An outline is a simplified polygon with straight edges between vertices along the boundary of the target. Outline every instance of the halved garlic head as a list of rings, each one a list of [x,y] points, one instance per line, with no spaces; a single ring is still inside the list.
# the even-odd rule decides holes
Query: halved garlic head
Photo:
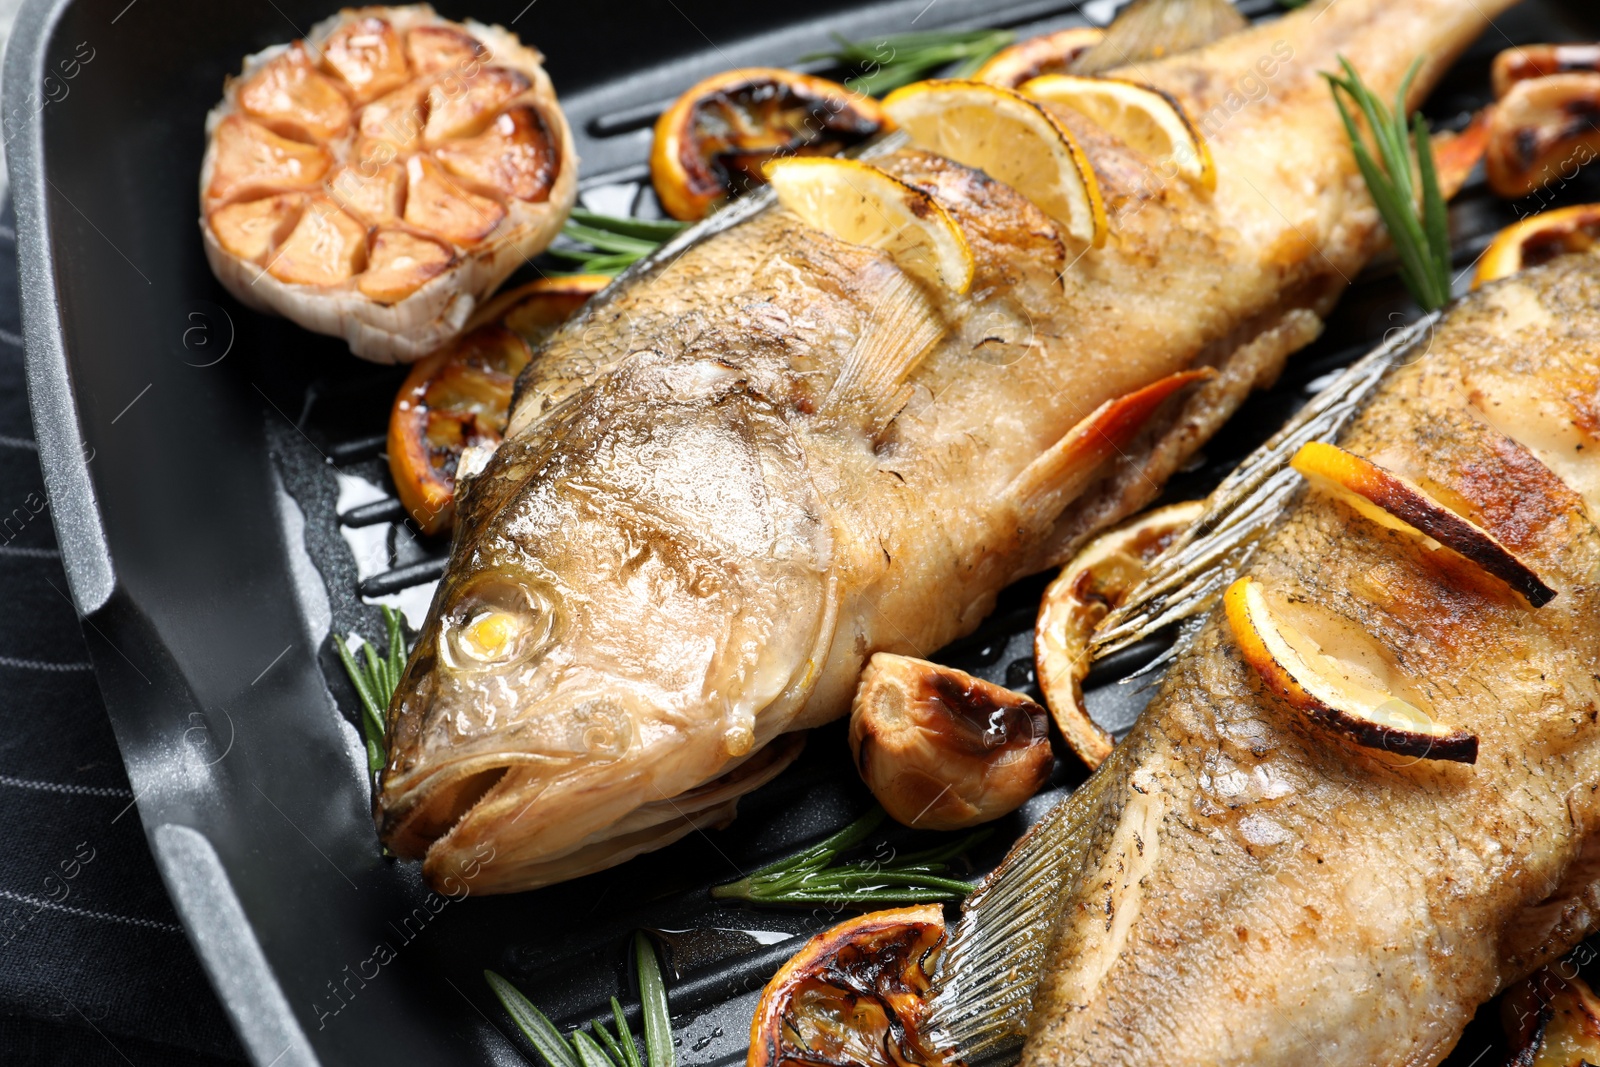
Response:
[[[1411,480],[1331,444],[1311,441],[1300,448],[1290,462],[1314,487],[1334,493],[1366,517],[1382,526],[1416,533],[1455,552],[1518,591],[1535,609],[1547,603],[1557,595],[1533,570],[1493,536]]]
[[[849,739],[860,775],[889,815],[904,825],[948,831],[994,820],[1016,809],[1045,785],[1054,766],[1044,709],[1026,697],[952,668],[880,651],[869,661],[853,702]]]
[[[306,39],[250,56],[207,119],[208,144],[201,172],[201,228],[211,268],[233,295],[254,309],[279,313],[309,329],[343,337],[356,355],[378,362],[412,362],[460,334],[475,308],[516,268],[551,242],[574,202],[577,162],[571,135],[538,54],[501,27],[443,21],[426,5],[349,9],[316,26]]]
[[[1282,607],[1270,604],[1262,584],[1247,576],[1233,583],[1224,595],[1225,613],[1242,656],[1268,688],[1287,703],[1347,735],[1357,745],[1415,758],[1475,763],[1479,738],[1434,720],[1414,694],[1400,694],[1380,658],[1357,635],[1331,618],[1321,618],[1320,641],[1288,619]]]
[[[1042,597],[1035,633],[1036,666],[1040,687],[1051,713],[1068,744],[1090,769],[1094,769],[1111,753],[1112,737],[1091,719],[1083,705],[1082,683],[1091,668],[1090,646],[1095,629],[1147,575],[1147,565],[1204,512],[1207,502],[1199,500],[1158,508],[1100,536],[1087,544],[1061,571]]]

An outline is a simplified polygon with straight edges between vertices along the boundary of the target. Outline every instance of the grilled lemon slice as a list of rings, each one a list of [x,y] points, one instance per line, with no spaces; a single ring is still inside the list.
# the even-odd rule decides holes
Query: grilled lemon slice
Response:
[[[753,67],[720,72],[692,86],[657,120],[650,164],[653,185],[668,215],[688,222],[705,217],[721,201],[762,183],[761,164],[770,159],[793,155],[834,155],[879,133],[887,125],[878,102],[825,79],[777,68]]]
[[[1426,711],[1381,687],[1384,683],[1355,659],[1332,654],[1311,636],[1290,623],[1270,605],[1260,583],[1248,577],[1237,580],[1224,594],[1225,615],[1245,661],[1254,669],[1266,686],[1289,704],[1342,733],[1361,746],[1419,758],[1474,763],[1478,752],[1478,737],[1436,721]]]
[[[961,294],[970,288],[974,270],[973,254],[961,230],[948,213],[927,194],[871,166],[854,160],[817,157],[795,157],[771,161],[763,169],[781,204],[811,226],[845,242],[884,250],[906,271]]]
[[[1580,204],[1531,216],[1500,231],[1481,257],[1472,284],[1473,288],[1516,273],[1528,267],[1540,265],[1564,254],[1600,252],[1600,204]]]
[[[1105,31],[1097,27],[1070,28],[1025,40],[1004,49],[982,64],[971,76],[972,80],[1014,89],[1025,82],[1045,74],[1065,72],[1075,60],[1105,39]]]
[[[396,491],[408,515],[424,534],[436,534],[453,526],[458,471],[467,447],[492,451],[505,435],[515,380],[540,344],[612,279],[597,274],[541,279],[501,294],[480,310],[465,334],[413,365],[391,408],[387,454]]]
[[[914,145],[983,171],[1018,191],[1066,228],[1072,236],[1096,247],[1104,243],[1109,228],[1100,188],[1086,156],[1070,133],[1038,103],[1013,90],[972,81],[936,80],[913,84],[891,94],[882,105],[892,121],[905,129]]]
[[[1180,174],[1207,190],[1216,188],[1215,164],[1202,135],[1197,131],[1177,102],[1162,92],[1141,85],[1104,78],[1092,78],[1061,74],[1047,74],[1024,83],[1019,90],[1032,98],[1078,111],[1155,163],[1170,163]]]

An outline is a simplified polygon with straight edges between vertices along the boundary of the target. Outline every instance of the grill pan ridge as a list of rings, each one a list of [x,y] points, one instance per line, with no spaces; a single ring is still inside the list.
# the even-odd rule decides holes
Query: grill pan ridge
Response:
[[[332,9],[326,0],[245,0],[222,13],[202,0],[29,0],[17,23],[4,65],[5,128],[17,214],[30,401],[63,561],[152,849],[186,928],[252,1060],[259,1065],[537,1063],[483,984],[484,967],[508,975],[564,1028],[599,1016],[611,995],[634,1000],[626,947],[634,929],[648,929],[665,956],[678,1059],[689,1067],[739,1062],[758,989],[806,936],[840,917],[831,911],[753,909],[711,901],[706,890],[844,825],[871,802],[851,769],[841,725],[816,730],[797,766],[742,802],[738,821],[603,873],[528,894],[455,900],[429,894],[414,868],[379,856],[355,717],[357,702],[332,648],[331,635],[382,633],[376,602],[399,604],[418,622],[448,546],[414,536],[393,499],[382,454],[388,407],[404,371],[359,364],[336,342],[242,309],[209,276],[194,224],[203,115],[243,55],[298,35]],[[443,16],[504,23],[543,51],[579,143],[583,201],[601,211],[651,210],[646,160],[654,114],[695,79],[735,65],[792,65],[839,34],[859,39],[914,29],[1005,26],[1025,35],[1110,16],[1109,2],[900,0],[866,5],[824,0],[799,11],[719,0],[691,4],[646,0],[604,13],[570,0],[437,2]],[[1315,346],[1295,356],[1275,388],[1255,396],[1167,491],[1169,501],[1201,495],[1314,392],[1319,381],[1416,314],[1381,261],[1356,281]],[[1600,13],[1578,0],[1529,0],[1490,31],[1441,86],[1427,109],[1436,126],[1458,125],[1485,100],[1489,59],[1513,41],[1600,39]],[[1012,587],[980,630],[935,658],[1035,696],[1030,633],[1043,576]],[[1600,199],[1600,174],[1584,173],[1545,202],[1501,203],[1475,178],[1451,209],[1457,271],[1471,265],[1496,230],[1531,209]],[[1149,697],[1148,680],[1121,681],[1160,648],[1152,642],[1099,664],[1088,682],[1090,711],[1120,734]],[[974,874],[992,865],[1021,830],[1084,776],[1068,756],[1049,789],[1005,821],[973,856]],[[1450,1062],[1465,1065],[1499,1039],[1493,1022],[1476,1022]],[[61,64],[85,45],[95,56],[64,82]],[[1242,0],[1252,18],[1277,11],[1271,0]]]

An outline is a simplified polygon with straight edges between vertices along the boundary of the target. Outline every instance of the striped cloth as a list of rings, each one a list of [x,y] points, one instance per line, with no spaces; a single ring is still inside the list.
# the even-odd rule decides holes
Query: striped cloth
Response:
[[[0,854],[0,1062],[10,1067],[65,1064],[117,1067],[202,1067],[241,1062],[243,1057],[176,917],[153,864],[71,603],[50,520],[25,393],[12,213],[8,204],[0,214],[0,606],[0,797],[0,824],[7,828]]]

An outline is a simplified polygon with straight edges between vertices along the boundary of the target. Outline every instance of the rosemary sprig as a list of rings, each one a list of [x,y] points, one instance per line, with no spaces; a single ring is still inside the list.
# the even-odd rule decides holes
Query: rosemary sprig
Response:
[[[884,822],[885,812],[876,807],[844,829],[804,851],[761,868],[742,879],[712,888],[713,898],[740,900],[762,904],[906,904],[962,900],[973,888],[968,882],[947,876],[947,863],[987,836],[988,831],[980,831],[943,846],[882,861],[870,857],[850,862],[836,862],[840,855],[859,845]]]
[[[1447,210],[1438,182],[1427,122],[1418,111],[1407,124],[1404,99],[1423,59],[1419,56],[1399,87],[1392,110],[1367,88],[1350,61],[1340,56],[1344,77],[1325,73],[1347,132],[1355,158],[1396,249],[1403,283],[1426,312],[1440,309],[1450,300],[1450,254]],[[1346,98],[1361,112],[1382,162],[1381,168],[1360,133]]]
[[[351,641],[359,640],[364,662],[359,661],[349,650],[346,641],[333,640],[337,653],[361,701],[363,712],[361,719],[370,773],[380,772],[386,759],[385,717],[386,711],[405,665],[408,654],[402,630],[400,613],[384,604],[382,609],[387,633],[387,651],[381,654],[369,642],[355,634],[348,635]]]
[[[687,224],[674,221],[657,221],[611,216],[575,207],[562,230],[562,235],[581,247],[550,247],[549,254],[577,263],[576,272],[615,275],[683,230]]]
[[[969,76],[998,51],[1014,42],[1015,34],[1005,30],[981,29],[962,31],[934,31],[907,33],[868,40],[853,41],[835,33],[836,49],[802,56],[802,61],[829,60],[856,73],[844,83],[850,88],[867,95],[878,96],[958,63],[947,75],[958,78]]]
[[[633,951],[640,990],[646,1058],[640,1059],[637,1040],[616,997],[611,998],[614,1032],[600,1018],[590,1022],[588,1033],[580,1029],[565,1037],[513,984],[493,971],[484,971],[486,981],[515,1024],[550,1067],[675,1067],[675,1056],[665,986],[655,951],[642,933],[635,932]]]

